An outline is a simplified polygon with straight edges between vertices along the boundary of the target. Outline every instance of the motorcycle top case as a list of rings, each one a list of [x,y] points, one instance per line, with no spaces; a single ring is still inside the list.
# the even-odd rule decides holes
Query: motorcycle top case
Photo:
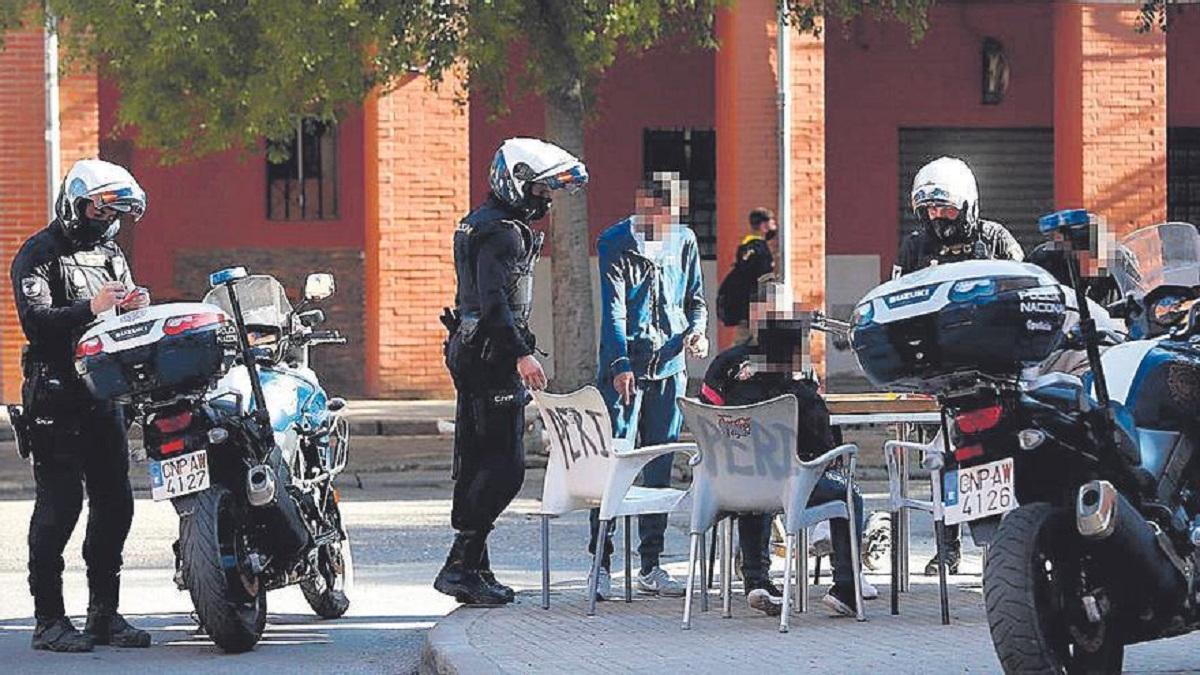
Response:
[[[987,260],[960,262],[933,266],[882,284],[868,293],[856,307],[852,320],[851,342],[860,366],[874,385],[902,389],[922,390],[932,388],[931,380],[956,373],[971,371],[1000,376],[1016,374],[1024,367],[1042,362],[1061,344],[1067,310],[1076,308],[1072,298],[1068,304],[1068,290],[1040,267],[1020,262]]]
[[[168,303],[105,318],[90,327],[77,344],[75,362],[76,370],[94,397],[104,400],[127,400],[136,396],[163,398],[204,388],[226,371],[236,347],[236,330],[230,316],[217,306],[204,303]]]

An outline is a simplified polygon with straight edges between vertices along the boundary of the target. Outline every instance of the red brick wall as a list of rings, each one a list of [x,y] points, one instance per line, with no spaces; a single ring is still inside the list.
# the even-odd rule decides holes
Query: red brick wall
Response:
[[[4,261],[3,273],[0,277],[0,376],[3,380],[4,401],[18,401],[20,386],[19,354],[25,339],[17,321],[9,273],[9,263],[25,238],[45,226],[49,218],[46,201],[44,128],[45,124],[44,67],[43,35],[40,30],[10,32],[5,35],[5,49],[0,52],[0,194],[6,207],[0,211],[0,260]],[[78,72],[60,79],[61,170],[65,173],[76,159],[97,156],[98,126],[97,80],[94,73]]]
[[[453,303],[454,275],[450,243],[456,222],[469,209],[469,117],[467,109],[455,103],[457,81],[451,78],[436,91],[430,91],[425,80],[414,76],[391,92],[368,103],[365,129],[367,190],[366,267],[367,387],[370,394],[394,397],[447,395],[453,390],[442,360],[441,347],[445,332],[438,319],[442,307]]]
[[[1105,217],[1118,235],[1166,219],[1167,46],[1162,32],[1139,35],[1131,30],[1137,18],[1137,10],[1106,6],[1058,5],[1055,9],[1055,31],[1063,46],[1055,50],[1055,88],[1071,94],[1059,98],[1055,111],[1056,145],[1063,149],[1056,155],[1056,202],[1063,207],[1083,205]]]
[[[824,40],[793,33],[790,39],[791,125],[791,250],[790,283],[796,300],[811,309],[823,310],[825,305],[826,209],[826,134],[825,49]],[[814,333],[811,355],[820,369],[824,361],[824,341],[820,334]]]
[[[721,42],[716,69],[716,108],[718,171],[718,270],[729,270],[737,246],[747,230],[747,212],[760,205],[774,210],[778,203],[778,126],[775,3],[762,0],[740,2],[734,11],[721,11],[718,20],[718,36]],[[825,208],[825,53],[823,41],[794,33],[790,38],[791,68],[792,215],[788,224],[792,247],[791,283],[796,301],[818,309],[824,304]],[[722,344],[728,344],[732,335],[722,328]]]

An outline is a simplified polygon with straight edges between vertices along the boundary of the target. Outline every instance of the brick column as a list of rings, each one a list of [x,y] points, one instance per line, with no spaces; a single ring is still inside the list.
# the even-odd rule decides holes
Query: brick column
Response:
[[[0,149],[0,195],[4,196],[5,208],[0,211],[0,260],[4,264],[0,278],[0,371],[4,402],[19,401],[21,378],[19,356],[25,339],[17,320],[9,272],[11,261],[24,239],[46,225],[49,217],[46,204],[45,101],[44,89],[45,83],[43,37],[42,30],[22,30],[5,34],[5,49],[0,52]],[[98,151],[98,80],[95,73],[72,73],[60,79],[61,168],[65,172],[76,159],[96,156]]]
[[[443,363],[441,347],[445,332],[438,319],[442,307],[453,304],[454,278],[451,242],[454,227],[469,207],[469,119],[466,106],[454,101],[458,82],[450,77],[435,93],[424,78],[413,76],[385,95],[374,97],[365,104],[366,260],[366,390],[372,396],[395,397],[449,396],[453,389]]]
[[[722,278],[731,268],[735,251],[748,229],[748,211],[761,205],[776,211],[779,202],[776,3],[766,0],[744,0],[733,8],[719,11],[716,30],[720,44],[715,67],[718,209],[718,269]],[[792,204],[791,222],[779,224],[789,228],[792,256],[790,281],[796,300],[814,308],[823,308],[825,293],[825,126],[824,41],[802,35],[791,29],[791,174]],[[726,347],[733,335],[723,328],[720,342]]]
[[[1166,179],[1166,40],[1161,32],[1138,34],[1133,30],[1138,10],[1107,5],[1060,4],[1055,6],[1055,199],[1057,208],[1085,207],[1105,217],[1118,235],[1165,220],[1167,200]]]

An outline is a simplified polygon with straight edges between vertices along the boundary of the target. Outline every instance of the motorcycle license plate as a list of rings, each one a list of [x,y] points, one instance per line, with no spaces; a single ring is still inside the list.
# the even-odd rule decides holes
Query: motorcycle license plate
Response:
[[[203,490],[210,486],[210,476],[207,463],[207,451],[201,450],[173,458],[150,462],[148,469],[154,502],[171,499]]]
[[[994,462],[947,472],[943,477],[943,499],[945,523],[951,525],[1002,514],[1018,506],[1015,494],[1013,458],[1008,458]]]

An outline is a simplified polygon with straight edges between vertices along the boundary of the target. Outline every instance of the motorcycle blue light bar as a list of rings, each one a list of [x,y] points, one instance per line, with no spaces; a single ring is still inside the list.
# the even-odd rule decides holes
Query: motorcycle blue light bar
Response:
[[[1086,209],[1073,209],[1055,212],[1040,217],[1038,223],[1040,232],[1046,234],[1066,228],[1075,229],[1088,226],[1092,216]]]
[[[221,285],[244,278],[249,275],[244,267],[233,267],[220,270],[209,275],[209,279],[210,287],[214,288]]]

